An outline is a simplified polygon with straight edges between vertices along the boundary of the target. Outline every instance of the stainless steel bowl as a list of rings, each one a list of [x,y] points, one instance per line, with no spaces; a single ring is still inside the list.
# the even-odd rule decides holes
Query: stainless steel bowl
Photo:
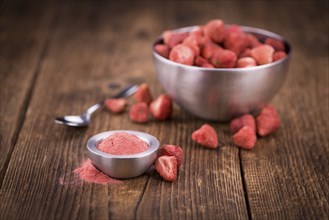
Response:
[[[87,152],[89,157],[94,165],[100,170],[106,174],[112,177],[122,179],[135,177],[140,175],[146,172],[149,167],[153,164],[157,156],[156,153],[159,147],[159,141],[155,137],[150,135],[146,133],[136,131],[124,130],[114,130],[111,131],[100,133],[90,138],[87,143]],[[127,155],[113,155],[100,151],[97,147],[100,142],[104,139],[116,132],[124,132],[135,135],[142,140],[148,144],[149,149],[143,152],[137,154]]]
[[[163,57],[154,50],[154,46],[163,40],[160,36],[153,45],[153,55],[157,73],[157,78],[163,88],[174,101],[185,110],[203,119],[219,121],[227,121],[237,116],[247,113],[255,113],[273,98],[274,95],[278,92],[282,85],[286,76],[291,55],[291,45],[286,41],[284,41],[287,49],[287,57],[269,64],[247,68],[215,68],[215,69],[190,66],[177,63]],[[244,31],[256,35],[260,40],[268,37],[283,40],[283,37],[268,31],[252,27],[242,26]],[[189,32],[198,27],[196,26],[174,30],[177,32]]]

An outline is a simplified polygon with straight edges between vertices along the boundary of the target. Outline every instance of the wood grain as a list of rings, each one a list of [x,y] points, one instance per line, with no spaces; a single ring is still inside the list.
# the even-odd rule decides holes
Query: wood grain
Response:
[[[53,14],[52,4],[46,4],[42,3],[32,6],[26,3],[17,3],[7,2],[2,5],[0,25],[1,25],[0,52],[0,66],[1,70],[0,81],[0,116],[1,120],[0,133],[0,187],[7,168],[7,167],[24,119],[27,107],[29,103],[35,80],[39,71],[40,61],[46,48],[48,35],[54,13]]]
[[[0,194],[1,202],[0,212],[5,219],[20,218],[62,219],[71,218],[111,218],[115,219],[148,218],[180,218],[207,219],[221,216],[232,218],[246,218],[247,214],[242,186],[238,155],[238,149],[228,146],[214,152],[191,143],[190,134],[202,124],[199,120],[176,108],[173,121],[161,123],[153,121],[146,125],[133,124],[126,116],[112,115],[103,110],[93,117],[92,125],[85,129],[75,129],[63,127],[53,123],[54,116],[62,114],[71,114],[82,111],[96,100],[101,99],[111,94],[107,87],[110,82],[117,81],[123,83],[140,79],[146,79],[156,96],[161,90],[156,82],[150,50],[151,43],[164,29],[161,9],[158,5],[147,2],[141,5],[131,2],[128,10],[125,4],[68,2],[61,5],[57,16],[58,20],[51,36],[48,51],[41,64],[40,71],[20,135],[10,161]],[[102,186],[90,184],[76,185],[69,182],[74,182],[74,177],[71,173],[82,161],[86,159],[84,145],[89,137],[99,132],[114,129],[131,129],[145,131],[157,136],[162,143],[170,143],[181,144],[185,150],[185,162],[178,181],[174,183],[166,183],[154,172],[126,181],[119,185]],[[58,179],[65,174],[67,185],[60,185]],[[10,212],[19,208],[20,212]]]
[[[275,134],[258,140],[256,147],[252,152],[242,151],[241,157],[249,204],[253,219],[273,218],[278,219],[329,219],[329,207],[328,203],[329,193],[329,186],[328,182],[329,176],[329,151],[328,114],[329,110],[328,49],[328,21],[329,17],[327,12],[328,4],[324,3],[321,7],[312,3],[303,2],[298,6],[299,10],[295,10],[296,5],[291,3],[272,4],[260,5],[266,9],[263,16],[272,17],[276,16],[277,20],[267,20],[263,23],[270,29],[277,29],[288,38],[293,46],[293,55],[287,80],[281,91],[274,99],[273,104],[277,107],[282,119],[282,128]],[[284,7],[291,13],[288,14],[280,9]],[[298,26],[298,30],[291,28]]]
[[[283,219],[324,219],[328,218],[328,178],[329,134],[327,115],[329,109],[328,40],[328,3],[318,1],[314,4],[306,2],[284,1],[269,2],[251,1],[247,4],[243,1],[168,1],[164,2],[136,1],[67,1],[52,5],[35,2],[18,8],[9,6],[1,14],[1,26],[7,27],[1,33],[1,42],[7,49],[1,51],[1,134],[0,165],[3,179],[0,191],[0,219]],[[206,122],[187,113],[176,106],[172,120],[160,123],[153,120],[145,125],[132,123],[126,114],[118,115],[102,110],[95,114],[89,127],[80,129],[64,127],[53,123],[55,116],[82,112],[95,102],[113,94],[120,88],[110,89],[109,84],[118,84],[122,86],[128,83],[147,81],[155,97],[162,92],[156,78],[151,53],[151,43],[163,30],[204,23],[215,17],[221,18],[227,22],[259,27],[284,35],[293,44],[293,57],[286,83],[272,103],[277,106],[283,122],[282,128],[276,134],[258,140],[256,148],[251,151],[241,150],[233,145],[227,124],[210,122],[219,134],[221,147],[215,150],[204,149],[190,139],[192,132]],[[87,159],[85,145],[89,137],[99,132],[116,129],[129,129],[147,132],[157,137],[162,144],[180,144],[184,150],[184,163],[180,169],[177,181],[172,183],[166,182],[151,168],[145,175],[114,185],[98,185],[78,181],[72,171]],[[31,41],[31,49],[27,51],[26,44]],[[17,108],[11,97],[19,100]],[[64,185],[58,181],[63,177]],[[17,77],[21,77],[22,81],[17,82]]]

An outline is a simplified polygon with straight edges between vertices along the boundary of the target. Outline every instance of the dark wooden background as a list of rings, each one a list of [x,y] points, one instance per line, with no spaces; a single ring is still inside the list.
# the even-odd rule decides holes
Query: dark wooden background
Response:
[[[75,1],[47,2],[41,1],[19,2],[5,1],[1,3],[0,34],[0,66],[1,70],[0,103],[0,219],[211,219],[329,219],[329,147],[328,114],[329,103],[328,43],[329,31],[328,1],[168,1]],[[293,45],[293,54],[287,81],[271,103],[277,107],[282,118],[283,126],[276,134],[260,139],[252,151],[241,150],[233,145],[229,134],[228,123],[211,123],[216,129],[223,144],[219,149],[213,150],[204,149],[191,141],[190,134],[205,122],[175,107],[175,114],[171,121],[160,123],[152,121],[146,125],[133,124],[126,115],[114,115],[102,110],[95,115],[90,126],[84,129],[67,128],[53,123],[54,116],[79,113],[95,102],[117,92],[107,87],[111,83],[123,84],[143,80],[150,84],[153,94],[157,95],[162,91],[156,80],[154,67],[151,55],[151,44],[163,30],[204,23],[213,18],[220,18],[227,22],[264,28],[285,36]],[[69,174],[87,158],[85,144],[89,137],[99,132],[115,129],[133,129],[148,132],[158,137],[161,143],[179,144],[183,147],[185,159],[176,182],[164,182],[155,171],[137,178],[126,180],[117,185],[72,184],[60,185],[58,180],[65,174]]]

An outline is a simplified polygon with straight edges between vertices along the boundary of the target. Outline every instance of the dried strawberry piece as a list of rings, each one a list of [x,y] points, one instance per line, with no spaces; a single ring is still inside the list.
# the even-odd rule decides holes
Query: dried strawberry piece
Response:
[[[195,56],[198,56],[200,53],[200,49],[198,45],[197,39],[193,36],[190,36],[186,38],[182,43],[182,44],[187,46],[191,48],[193,51]]]
[[[253,116],[249,114],[246,114],[242,116],[234,119],[230,122],[230,129],[232,134],[233,134],[240,130],[243,126],[247,126],[251,128],[252,128],[253,131],[256,132],[256,124],[255,120]]]
[[[198,66],[202,66],[207,63],[209,63],[208,60],[200,56],[197,56],[195,59],[195,65]]]
[[[154,117],[155,118],[161,120],[165,120],[170,118],[172,114],[173,106],[171,98],[169,96],[162,94],[150,104],[150,111]]]
[[[129,111],[129,115],[131,120],[135,122],[141,123],[145,123],[148,122],[149,118],[149,110],[148,105],[144,102],[140,102],[133,105],[132,105]]]
[[[200,67],[209,68],[216,68],[212,65],[213,64],[207,63],[204,64]]]
[[[251,49],[249,48],[247,48],[239,54],[239,58],[247,57],[251,57]]]
[[[157,152],[158,157],[165,156],[175,156],[177,161],[177,165],[179,168],[183,161],[183,151],[181,147],[180,146],[170,145],[164,145],[159,149],[158,154]]]
[[[248,42],[248,46],[251,48],[257,47],[258,46],[263,44],[253,35],[251,34],[246,34],[246,37]]]
[[[210,21],[205,25],[204,30],[205,35],[209,36],[213,41],[217,43],[221,43],[224,39],[225,35],[225,28],[224,23],[223,21],[219,19],[215,19]]]
[[[261,65],[271,63],[273,59],[272,57],[274,52],[274,48],[272,46],[264,44],[256,47],[251,50],[251,56],[256,60],[257,64]]]
[[[168,59],[169,58],[169,54],[170,50],[168,46],[166,45],[160,44],[155,45],[155,48],[154,48],[157,53],[164,57]]]
[[[127,106],[127,101],[125,99],[121,98],[118,99],[112,98],[108,99],[106,99],[104,103],[107,109],[114,113],[120,113],[124,111],[126,106]]]
[[[234,32],[228,32],[225,37],[224,44],[224,48],[232,51],[237,55],[238,55],[247,48],[249,44],[248,40],[243,32],[236,31]]]
[[[203,146],[210,148],[217,148],[218,146],[218,137],[216,132],[214,128],[207,124],[205,124],[202,126],[197,130],[192,133],[192,140],[193,140]]]
[[[205,44],[204,45],[201,52],[202,56],[207,59],[210,59],[214,54],[219,52],[223,50],[224,49],[220,46],[212,42],[209,42]]]
[[[256,119],[257,127],[257,131],[260,136],[266,136],[274,132],[279,129],[281,125],[281,121],[279,116],[276,110],[273,106],[267,105],[261,110],[261,111],[259,115],[258,115]]]
[[[134,95],[135,100],[138,102],[144,102],[148,104],[150,104],[151,103],[153,99],[148,85],[145,83],[144,83],[140,85],[138,90],[137,91]]]
[[[283,41],[276,39],[272,38],[268,38],[265,40],[265,44],[272,46],[276,51],[285,51],[285,45]]]
[[[215,67],[222,68],[231,68],[235,67],[236,63],[237,57],[235,53],[229,50],[223,49],[223,50],[217,53],[215,53],[211,59],[211,65],[212,63]]]
[[[274,62],[281,59],[285,58],[287,55],[285,52],[281,51],[276,51],[275,53],[274,51],[273,58],[273,62]]]
[[[188,65],[193,65],[194,61],[194,57],[195,55],[193,49],[188,46],[181,44],[177,44],[170,52],[169,59],[175,62]]]
[[[183,42],[183,41],[189,34],[188,32],[180,33],[169,31],[165,31],[162,35],[164,42],[169,48],[172,48],[177,45]]]
[[[154,166],[156,170],[164,180],[169,181],[175,181],[177,177],[177,161],[175,156],[161,156],[156,159]]]
[[[238,146],[245,149],[251,149],[255,146],[257,139],[256,133],[255,132],[251,127],[247,126],[243,126],[239,131],[234,134],[232,138],[234,143]]]
[[[257,66],[257,64],[254,58],[250,57],[245,57],[238,59],[237,63],[237,67],[239,68],[243,68]]]

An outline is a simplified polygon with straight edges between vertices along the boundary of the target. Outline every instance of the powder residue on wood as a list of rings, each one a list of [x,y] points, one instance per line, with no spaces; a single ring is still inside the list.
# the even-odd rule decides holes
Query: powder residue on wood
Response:
[[[142,140],[140,139],[136,136],[135,135],[123,132],[118,132],[111,135],[105,139],[98,145],[98,149],[106,153],[114,155],[128,155],[140,153],[147,150],[149,146]]]

